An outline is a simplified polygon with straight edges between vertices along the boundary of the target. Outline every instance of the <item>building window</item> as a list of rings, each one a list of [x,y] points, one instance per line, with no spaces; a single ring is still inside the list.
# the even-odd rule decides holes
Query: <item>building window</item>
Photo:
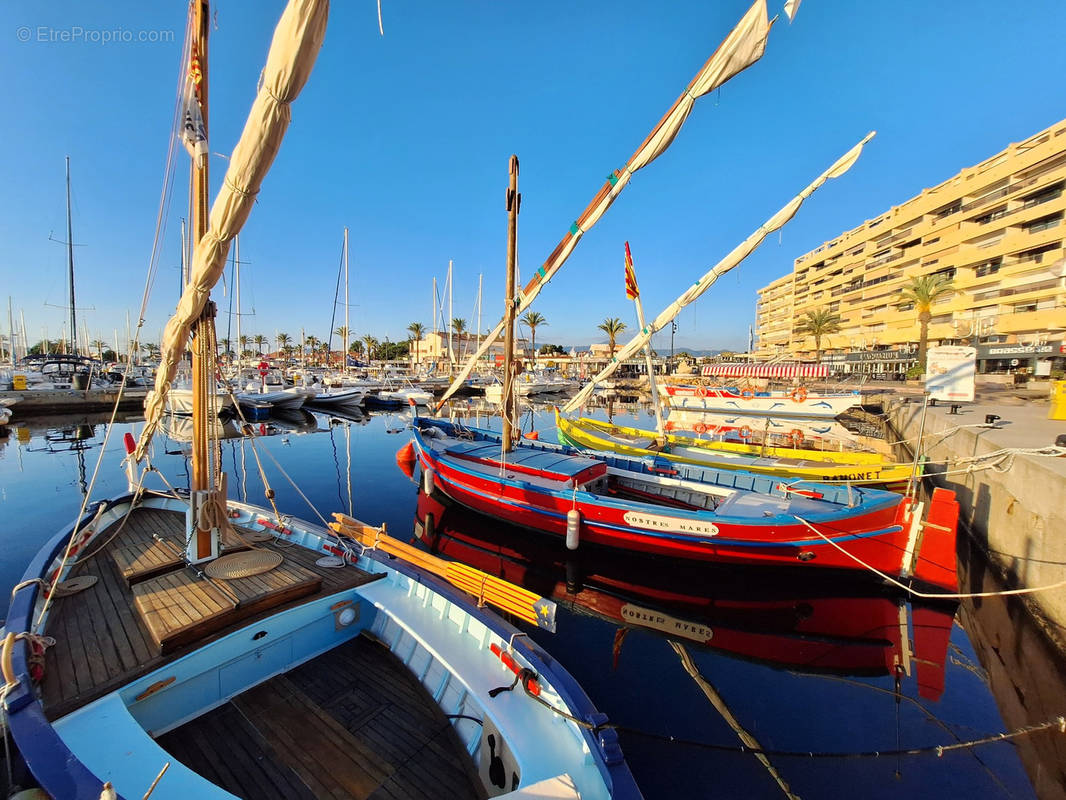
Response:
[[[1062,212],[1046,216],[1031,222],[1025,226],[1028,233],[1035,233],[1052,228],[1058,225],[1063,217]]]
[[[982,277],[997,273],[1002,265],[1002,258],[1000,257],[981,264],[976,267],[975,272],[975,277]]]
[[[1059,182],[1024,198],[1023,199],[1023,208],[1027,208],[1057,199],[1061,194],[1065,182]]]
[[[973,218],[972,221],[978,224],[983,225],[987,224],[1004,216],[1007,214],[1007,209],[1006,205],[1003,205],[983,215]]]

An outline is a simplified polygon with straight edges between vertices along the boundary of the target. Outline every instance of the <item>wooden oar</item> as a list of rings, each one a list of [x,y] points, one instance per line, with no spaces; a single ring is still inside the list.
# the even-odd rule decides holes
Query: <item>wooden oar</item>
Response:
[[[379,529],[340,513],[333,513],[336,522],[329,523],[330,529],[366,547],[377,549],[406,561],[412,565],[443,578],[458,588],[478,598],[479,602],[491,605],[554,633],[556,604],[523,588],[462,563],[450,561],[437,557],[388,535],[383,524]]]

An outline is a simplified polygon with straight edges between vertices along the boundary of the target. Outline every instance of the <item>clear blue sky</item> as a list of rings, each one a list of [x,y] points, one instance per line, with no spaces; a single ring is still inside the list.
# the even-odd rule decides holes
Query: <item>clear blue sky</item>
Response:
[[[353,332],[400,340],[413,320],[430,326],[432,276],[443,282],[449,258],[455,262],[455,313],[473,326],[478,274],[484,273],[484,328],[498,321],[502,308],[508,155],[521,158],[520,268],[524,280],[541,264],[613,168],[621,167],[750,3],[744,0],[657,3],[629,1],[447,2],[383,0],[385,37],[379,37],[373,0],[339,0],[333,4],[326,42],[307,88],[294,105],[294,122],[241,238],[248,333],[327,334],[343,226],[351,227]],[[792,26],[783,15],[771,32],[765,58],[698,104],[671,150],[637,176],[533,307],[548,319],[537,340],[570,344],[604,340],[596,326],[608,315],[636,324],[623,287],[622,242],[630,240],[646,310],[653,315],[871,128],[879,133],[855,168],[819,191],[788,226],[679,319],[678,348],[744,348],[758,288],[788,271],[794,257],[1064,117],[1066,106],[1066,6],[1059,0],[1035,0],[1022,10],[995,0],[966,2],[805,0]],[[136,314],[154,231],[185,20],[184,2],[4,3],[0,12],[0,69],[7,75],[0,154],[0,275],[17,311],[24,308],[30,339],[59,332],[66,295],[66,253],[48,235],[65,238],[64,155],[72,157],[78,299],[92,336],[110,340],[130,309]],[[251,103],[282,0],[217,0],[211,55],[211,150],[229,154]],[[184,215],[185,189],[175,194],[160,276],[155,285],[143,339],[154,342],[177,298],[178,218]],[[172,43],[37,42],[38,30],[73,28],[174,31]],[[226,161],[212,157],[213,184],[218,187]],[[18,41],[23,25],[31,30],[31,42]]]

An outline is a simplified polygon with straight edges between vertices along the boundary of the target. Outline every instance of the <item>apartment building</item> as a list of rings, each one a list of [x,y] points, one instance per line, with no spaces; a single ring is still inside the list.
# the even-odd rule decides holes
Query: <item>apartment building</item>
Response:
[[[414,359],[417,363],[434,363],[448,360],[450,345],[453,358],[464,361],[477,350],[484,338],[471,333],[453,334],[450,338],[446,331],[426,333],[417,343],[412,341],[412,351]],[[486,357],[490,360],[502,360],[505,349],[502,339],[492,345]],[[530,343],[528,339],[516,337],[514,346],[516,355],[529,356]]]
[[[952,278],[953,290],[935,303],[929,328],[929,344],[967,343],[977,347],[979,372],[1026,372],[1045,376],[1066,364],[1066,261],[1063,248],[1066,237],[1066,119],[1005,150],[795,259],[792,272],[758,291],[758,357],[813,358],[814,340],[796,330],[805,311],[826,308],[841,316],[840,332],[822,338],[823,361],[837,364],[842,372],[900,373],[914,363],[918,334],[917,312],[900,294],[915,276],[935,274]]]

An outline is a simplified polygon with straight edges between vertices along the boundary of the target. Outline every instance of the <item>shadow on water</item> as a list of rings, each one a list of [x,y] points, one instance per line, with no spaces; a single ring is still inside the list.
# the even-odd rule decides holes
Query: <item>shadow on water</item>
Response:
[[[1044,722],[1066,714],[1066,658],[1051,642],[1021,597],[1001,597],[967,599],[960,610],[960,623],[967,632],[1007,729],[1013,729]],[[1066,737],[1056,729],[1016,739],[1015,747],[1039,798],[1066,798]],[[960,535],[960,586],[967,593],[996,592],[1015,587],[1004,583],[986,561],[980,543]]]

